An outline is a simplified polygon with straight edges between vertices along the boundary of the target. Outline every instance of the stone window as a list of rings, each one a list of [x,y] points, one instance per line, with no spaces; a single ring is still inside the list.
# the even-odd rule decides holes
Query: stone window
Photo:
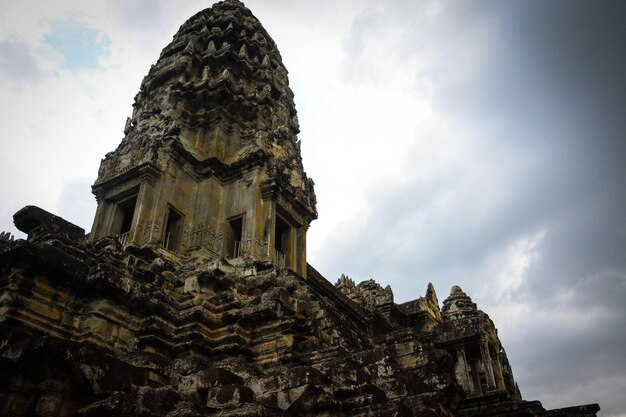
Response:
[[[166,217],[166,226],[164,236],[163,246],[167,249],[173,251],[178,251],[180,247],[182,235],[182,228],[183,218],[181,214],[171,206],[168,206],[168,211]]]
[[[283,268],[290,265],[291,249],[292,226],[281,217],[277,215],[275,225],[275,237],[274,241],[275,257],[276,266]]]
[[[241,250],[241,246],[244,224],[244,216],[240,215],[227,220],[226,225],[224,239],[224,252],[226,257],[231,259],[240,257],[242,255]]]
[[[137,194],[119,201],[116,205],[111,228],[111,233],[116,236],[119,242],[125,247],[129,242],[130,233],[137,200]]]

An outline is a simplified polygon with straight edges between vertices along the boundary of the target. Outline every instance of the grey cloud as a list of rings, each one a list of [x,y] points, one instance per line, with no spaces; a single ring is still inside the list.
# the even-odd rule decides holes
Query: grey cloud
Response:
[[[578,402],[599,402],[605,415],[619,415],[625,410],[622,396],[616,393],[623,392],[626,387],[626,365],[624,361],[623,347],[626,343],[626,335],[624,328],[626,313],[622,300],[626,295],[626,277],[623,270],[621,273],[589,279],[578,285],[567,305],[593,320],[590,326],[585,326],[581,323],[572,322],[569,326],[554,318],[548,323],[537,323],[538,329],[530,332],[527,342],[514,347],[514,365],[519,363],[523,366],[517,366],[517,379],[524,381],[524,393],[530,398],[541,398],[541,396],[551,396],[555,407]],[[546,301],[537,308],[551,309],[550,304]],[[559,301],[554,299],[550,302],[557,307]]]
[[[29,85],[37,83],[45,79],[47,75],[45,71],[40,68],[33,54],[31,45],[21,39],[9,37],[0,41],[0,78],[8,85],[19,88],[25,85]]]
[[[337,229],[318,267],[332,278],[344,271],[360,280],[372,276],[385,284],[391,283],[398,298],[414,298],[411,289],[433,280],[442,299],[453,281],[477,290],[484,260],[521,237],[545,230],[538,253],[515,297],[533,308],[556,309],[562,314],[590,314],[601,307],[610,318],[597,316],[598,324],[586,333],[555,320],[551,328],[539,324],[526,340],[507,346],[523,391],[530,398],[548,397],[553,406],[600,400],[604,416],[625,413],[626,401],[617,395],[612,384],[626,386],[626,358],[623,353],[626,338],[626,240],[626,194],[623,189],[626,177],[626,53],[626,4],[620,1],[484,2],[479,9],[464,3],[450,3],[426,29],[412,23],[424,12],[419,5],[409,11],[391,6],[375,17],[357,18],[347,45],[345,71],[356,71],[364,55],[363,36],[374,36],[392,22],[403,28],[407,40],[388,53],[407,59],[429,51],[433,56],[427,67],[412,70],[416,79],[427,75],[434,83],[435,110],[444,118],[479,134],[486,150],[475,166],[466,166],[467,175],[453,175],[428,182],[408,181],[405,187],[370,187],[369,215]],[[469,78],[459,80],[457,72],[465,56],[463,49],[474,42],[484,42],[486,52]],[[495,163],[495,178],[489,185],[464,181],[484,165]],[[447,191],[456,196],[450,209],[442,210],[428,204]],[[399,232],[417,215],[427,216],[415,233]],[[575,387],[586,383],[597,388],[581,397]],[[416,146],[405,159],[419,161],[420,148]],[[571,292],[566,305],[560,297],[567,291]],[[558,400],[559,392],[567,392],[573,396]]]

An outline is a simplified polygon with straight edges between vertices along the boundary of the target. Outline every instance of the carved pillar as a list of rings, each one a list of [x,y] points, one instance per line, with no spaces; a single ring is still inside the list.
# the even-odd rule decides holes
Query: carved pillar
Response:
[[[497,350],[492,358],[492,365],[494,373],[496,386],[497,390],[505,390],[505,386],[503,374],[501,364],[499,358],[499,353]]]
[[[480,373],[481,361],[474,355],[471,359],[471,373],[472,381],[474,389],[474,393],[478,395],[482,395],[483,393],[480,378]]]
[[[456,346],[457,363],[455,368],[456,378],[459,383],[467,393],[474,393],[473,385],[470,379],[469,373],[468,366],[465,353],[465,348],[463,344]]]
[[[104,201],[104,190],[101,188],[95,188],[94,186],[93,191],[97,204],[97,209],[92,226],[90,238],[91,241],[95,241],[105,236],[105,232],[107,229],[105,222],[107,218],[107,211],[110,209],[108,204]]]
[[[264,214],[264,219],[263,242],[264,248],[262,249],[264,258],[276,263],[274,250],[275,244],[275,236],[274,231],[276,223],[276,201],[278,197],[278,188],[275,182],[271,178],[260,185],[260,189]]]
[[[488,345],[486,340],[481,340],[480,345],[480,349],[482,362],[485,368],[486,374],[487,384],[489,389],[495,389],[496,387],[493,368],[492,366],[492,362],[489,351]]]
[[[269,260],[275,263],[277,262],[275,250],[276,240],[275,230],[276,228],[276,205],[277,205],[275,200],[268,200],[268,211],[267,215],[266,224],[269,230],[267,237],[267,256]]]
[[[134,212],[130,234],[129,238],[129,242],[139,246],[144,243],[144,221],[148,216],[147,212],[146,191],[146,184],[141,184],[137,197],[136,207]]]
[[[296,271],[306,278],[306,237],[308,226],[304,225],[297,228],[297,260]]]
[[[160,172],[152,166],[148,165],[141,168],[139,172],[141,180],[141,185],[138,193],[130,239],[134,243],[139,245],[147,243],[161,243],[162,239],[162,229],[166,206],[160,203],[162,193],[157,193],[158,180]]]

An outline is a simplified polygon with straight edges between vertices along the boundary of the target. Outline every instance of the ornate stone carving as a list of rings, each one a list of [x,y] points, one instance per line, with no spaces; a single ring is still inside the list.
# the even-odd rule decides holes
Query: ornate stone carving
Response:
[[[242,255],[250,255],[252,252],[252,233],[247,231],[242,249]]]
[[[203,223],[196,225],[191,232],[189,248],[196,248],[200,247],[204,245],[204,235],[205,227]]]
[[[182,242],[183,250],[184,250],[188,249],[191,245],[192,244],[191,239],[190,227],[187,223],[184,225],[183,232],[183,237]]]
[[[136,243],[140,245],[145,243],[146,242],[147,242],[145,230],[144,221],[143,219],[139,219],[137,223],[136,229],[138,232],[135,237]]]
[[[335,285],[341,292],[356,302],[369,309],[374,309],[378,306],[393,303],[393,293],[390,286],[382,287],[372,279],[364,281],[356,285],[354,281],[343,273]]]
[[[210,248],[215,251],[216,245],[217,236],[216,232],[208,225],[207,225],[204,231],[204,239],[203,241],[205,246]]]
[[[215,239],[213,248],[214,252],[220,254],[224,257],[224,234],[222,230],[221,229],[217,231]]]

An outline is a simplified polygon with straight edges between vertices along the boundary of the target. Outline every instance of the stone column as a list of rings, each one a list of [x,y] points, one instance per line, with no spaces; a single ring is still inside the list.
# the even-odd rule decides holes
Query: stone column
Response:
[[[482,395],[483,393],[480,378],[480,371],[481,363],[480,359],[475,356],[474,355],[471,359],[472,366],[471,375],[474,388],[474,393],[478,395]]]
[[[276,208],[278,196],[278,188],[272,179],[270,179],[260,184],[260,190],[262,202],[261,204],[262,208],[263,226],[263,243],[264,247],[262,251],[262,255],[272,262],[276,262],[274,249],[275,245]]]
[[[147,165],[140,167],[138,173],[140,180],[140,185],[137,197],[131,228],[130,241],[139,245],[147,243],[161,243],[162,224],[165,216],[165,211],[166,207],[160,203],[161,198],[163,193],[159,192],[162,186],[162,181],[158,181],[160,177],[160,171],[152,165]]]
[[[98,188],[93,191],[96,199],[97,205],[97,209],[92,226],[90,238],[92,242],[97,240],[105,236],[107,228],[105,221],[109,218],[108,211],[110,211],[110,205],[104,199],[104,190]]]
[[[276,200],[271,200],[269,199],[264,201],[264,217],[263,244],[264,245],[263,252],[263,256],[268,260],[276,264],[277,263],[275,247],[276,241],[276,233],[277,209],[276,211],[277,204]]]
[[[154,183],[146,182],[141,184],[137,199],[131,230],[131,241],[136,244],[157,243],[161,243],[162,232],[164,216],[163,210],[158,210],[160,201],[155,191]]]
[[[465,348],[463,344],[456,346],[457,363],[456,364],[455,371],[457,380],[459,383],[467,393],[474,393],[473,385],[470,379],[468,367],[465,352]]]
[[[489,351],[487,341],[485,340],[481,340],[480,344],[481,358],[486,371],[487,383],[489,389],[495,389],[496,387],[493,368],[492,366],[492,362]]]
[[[153,193],[147,193],[147,185],[145,183],[141,185],[138,193],[130,231],[129,241],[136,245],[140,245],[145,242],[144,235],[144,224],[149,215],[149,207],[151,206],[150,202],[146,201],[148,196]]]
[[[296,269],[302,276],[306,278],[306,272],[307,268],[306,263],[306,236],[308,227],[307,225],[303,225],[297,228],[298,238],[296,251],[297,261]]]
[[[505,385],[502,370],[501,364],[499,358],[499,351],[498,353],[497,351],[492,359],[492,365],[494,373],[495,378],[496,386],[498,390],[505,390]]]

